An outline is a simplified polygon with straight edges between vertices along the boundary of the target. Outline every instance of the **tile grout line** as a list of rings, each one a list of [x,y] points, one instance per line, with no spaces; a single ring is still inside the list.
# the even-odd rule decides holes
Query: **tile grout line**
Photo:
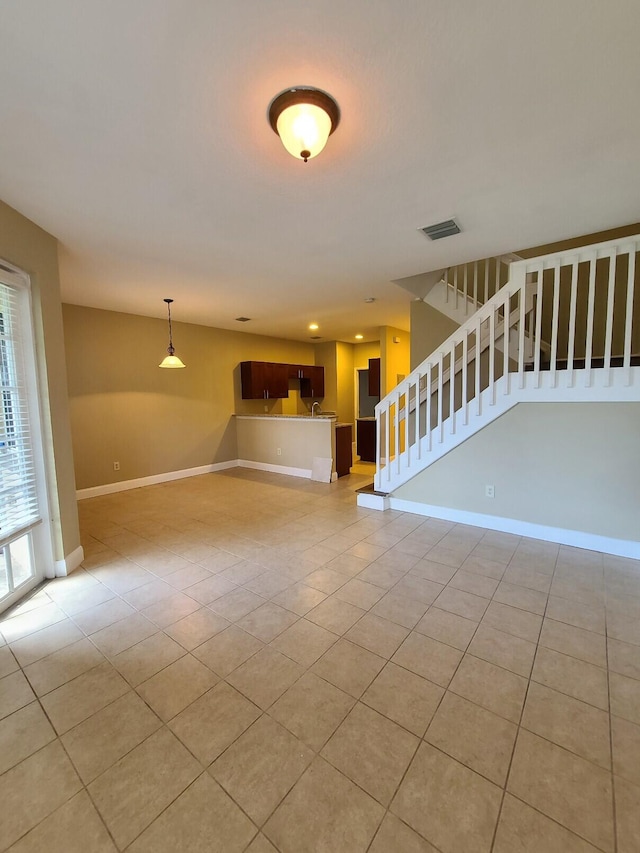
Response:
[[[611,777],[611,802],[613,826],[614,853],[617,853],[618,847],[618,826],[616,804],[616,789],[614,768],[613,749],[613,714],[611,704],[611,690],[609,648],[608,617],[606,603],[607,599],[606,578],[604,584],[605,605],[604,609],[606,646],[606,657],[607,665],[606,669],[607,679],[607,694],[609,705],[609,740]]]
[[[502,790],[502,794],[496,822],[494,829],[490,850],[494,850],[503,809],[512,769],[513,762],[517,745],[522,727],[522,722],[524,715],[535,664],[535,659],[539,645],[539,640],[541,635],[544,622],[544,616],[543,614],[538,635],[538,640],[536,644],[536,650],[527,681],[527,685],[517,725],[516,737],[514,739],[508,766]],[[552,579],[555,574],[557,566],[557,557],[556,559]],[[545,607],[545,615],[548,604],[548,595]]]
[[[386,589],[385,588],[381,588],[383,591],[383,598],[394,590],[398,583],[399,583],[411,573],[413,566],[422,559],[428,559],[428,555],[431,550],[436,547],[436,545],[440,543],[442,539],[446,537],[447,533],[441,535],[439,541],[438,539],[438,543],[434,543],[429,546],[429,548],[422,557],[418,559],[415,563],[413,563],[412,567],[403,571],[402,577],[397,580],[392,586]],[[371,614],[372,610],[375,606],[375,604],[370,607],[365,609],[366,608],[361,608],[363,609],[363,613],[353,625],[340,635],[336,635],[336,639],[334,642],[334,644],[339,641],[338,640],[343,638],[346,639],[346,634],[356,625],[363,619],[365,615]],[[457,568],[451,567],[454,568],[454,573],[453,577],[460,571],[464,569],[464,564],[467,559],[473,554],[473,552],[478,545],[482,542],[482,538],[483,539],[486,537],[487,533],[485,532],[483,536],[474,546],[464,559],[460,565]],[[540,639],[542,628],[544,625],[544,621],[546,617],[546,609],[548,605],[549,599],[550,593],[551,595],[551,590],[548,590],[550,591],[546,593],[546,599],[545,612],[542,616],[541,623],[541,627],[539,631],[538,632],[538,639],[536,643],[536,653],[537,655],[537,651],[540,647]],[[394,548],[408,536],[415,530],[419,529],[420,525],[418,525],[412,529],[413,530],[406,533],[405,533],[403,537],[402,537],[392,545],[387,547],[383,554],[381,555],[377,558],[375,559],[380,559],[382,557]],[[471,642],[471,640],[470,640],[465,650],[462,651],[462,655],[459,663],[458,664],[454,673],[449,681],[450,686],[451,682],[455,676],[455,673],[460,665],[461,661],[464,660],[465,657],[468,653],[471,657],[475,657],[470,653],[468,651],[468,649]],[[164,579],[165,576],[155,575],[152,570],[149,570],[143,567],[142,567],[144,571],[149,571],[149,573],[153,576],[150,582],[165,582]],[[170,636],[166,633],[165,629],[175,623],[170,623],[170,625],[169,626],[161,627],[155,623],[153,623],[153,620],[150,620],[154,625],[157,629],[157,631],[153,634],[150,636],[155,636],[155,634],[161,633],[165,635],[166,636]],[[339,590],[334,590],[334,592],[329,594],[329,596],[333,595],[353,579],[357,579],[359,575],[361,573],[358,573],[358,575],[352,576],[346,576],[345,574],[346,579],[342,585],[337,589]],[[287,690],[300,680],[304,675],[310,671],[313,665],[312,663],[309,667],[302,663],[302,667],[304,671],[302,673],[294,683],[287,688]],[[278,700],[277,698],[269,707],[269,708],[264,710],[260,709],[261,717],[257,718],[259,719],[263,716],[266,715],[270,716],[269,711]],[[206,605],[196,599],[192,599],[200,606],[200,609],[206,608],[210,609],[210,605],[217,599],[215,599],[207,604]],[[358,703],[360,703],[367,707],[365,702],[362,698],[364,694],[365,693],[361,694],[359,698],[355,700],[354,704],[351,709],[350,714],[354,707],[355,708]],[[377,529],[376,531],[375,529],[372,533],[366,533],[362,540],[359,541],[364,541],[370,537],[375,535],[378,531],[378,530],[382,530],[385,525],[384,525]],[[502,800],[504,801],[504,791],[506,791],[506,787],[509,773],[510,773],[511,762],[513,761],[513,749],[512,751],[510,765],[503,789],[503,796]],[[189,649],[185,649],[185,655],[183,655],[180,659],[186,655],[187,654],[191,654],[194,658],[195,656],[193,653],[201,646],[197,646],[190,650]],[[124,600],[123,598],[123,594],[118,593],[114,590],[113,590],[106,584],[104,584],[107,589],[114,593],[114,597],[118,597]],[[520,722],[518,725],[518,730],[520,730],[521,726],[522,717],[524,712],[524,710],[526,703],[526,695],[525,698],[520,715]],[[505,572],[506,572],[509,565],[512,561],[514,557],[517,552],[517,546],[516,548],[512,554],[512,555],[503,572],[503,577]],[[107,656],[100,650],[99,650],[103,656],[110,664],[117,671],[117,667],[112,663],[112,659]],[[295,622],[293,623],[294,625],[298,623],[300,619],[305,618],[306,618],[307,614],[302,615],[298,613],[295,613],[295,614],[297,618]],[[133,693],[134,693],[141,698],[139,693],[137,692],[137,688],[133,687],[129,682],[128,686]],[[288,586],[292,586],[296,583],[304,582],[304,577],[298,579],[294,578],[293,582]],[[450,581],[443,585],[443,589],[449,588],[453,589],[457,589],[458,588],[454,586],[450,586]],[[293,552],[291,558],[291,559],[295,560],[296,559],[304,559],[300,554],[297,558],[296,556],[297,552]],[[383,655],[384,662],[383,669],[388,664],[391,659],[392,658],[388,658]],[[476,625],[476,627],[474,631],[473,635],[474,637],[479,627],[483,624],[482,619]],[[134,609],[136,613],[140,613],[143,617],[144,618],[149,618],[139,609],[134,607]],[[527,682],[527,692],[528,694],[529,687],[532,679],[531,677],[531,673],[530,671],[529,676]],[[431,602],[427,607],[424,613],[428,613],[430,609],[434,606],[434,602]],[[410,633],[406,636],[408,636],[415,630],[415,626],[414,624],[413,628],[408,628],[407,630],[406,626],[401,626],[403,627]],[[133,648],[140,643],[142,643],[148,638],[143,638],[145,639],[140,640],[136,643],[133,644],[133,646],[127,648]],[[315,571],[327,565],[326,564],[326,563],[313,568],[311,572]],[[516,607],[515,605],[506,605],[511,607],[515,607],[515,609],[520,609],[524,612],[532,612],[530,611],[526,611],[525,608]],[[423,738],[419,738],[418,745],[416,748],[416,753],[419,748],[421,742],[424,742],[424,735]],[[410,761],[408,767],[407,765],[407,770],[405,770],[405,774],[403,775],[403,779],[409,767],[413,761],[415,756],[415,752],[414,751],[414,755]],[[283,629],[285,630],[281,632],[277,635],[275,636],[271,642],[275,641],[278,637],[288,629]],[[194,704],[201,697],[199,697],[195,699],[187,706],[187,708]],[[265,567],[266,572],[267,571],[278,571],[278,569],[274,569],[270,567]],[[219,572],[211,575],[214,577],[222,573],[228,569],[223,569]],[[241,584],[236,584],[236,588],[239,589],[245,589],[245,587]],[[556,569],[557,567],[558,560],[559,558],[560,550],[558,550],[558,554],[556,557]],[[449,686],[443,690],[443,698],[445,693],[449,691],[450,687]],[[360,647],[359,643],[355,643],[358,647],[363,648],[368,651],[371,651],[365,646]],[[246,561],[250,561],[250,558],[246,557],[248,558],[241,558],[241,562]],[[490,603],[493,599],[494,599],[496,592],[495,590],[492,596],[489,600]],[[273,598],[277,596],[280,593],[276,593],[276,596],[272,596],[271,598],[265,600],[269,601],[273,601]],[[67,614],[67,617],[73,622],[74,622],[73,617],[69,614]],[[455,525],[453,525],[448,532],[449,533],[455,530]],[[208,639],[212,639],[215,636],[223,632],[217,632]],[[207,666],[208,669],[212,669],[212,670],[216,676],[217,677],[219,677],[217,673],[212,668]],[[610,720],[610,740],[611,738],[611,714],[609,714]],[[162,727],[168,728],[168,722],[166,723],[162,723]],[[232,625],[236,626],[236,622],[232,621],[231,621],[229,626],[226,627],[229,627]],[[394,723],[404,730],[405,730],[404,727],[392,720]],[[396,519],[394,517],[388,524],[392,525]],[[182,593],[185,591],[183,590],[175,589],[175,592]],[[401,623],[396,623],[391,620],[387,620],[395,625],[399,625]],[[502,581],[499,580],[496,586],[496,590],[498,589],[499,585]],[[222,682],[227,683],[225,678],[220,678],[221,683]],[[353,521],[351,526],[355,525],[353,524],[358,524],[358,521]],[[182,555],[178,554],[178,556],[179,556],[189,561],[189,558],[182,557]],[[250,656],[247,660],[250,660],[257,652],[254,653],[254,654]],[[377,675],[373,678],[371,683],[373,683],[377,677]],[[387,717],[384,713],[382,716],[383,716],[387,719],[392,719]],[[165,667],[158,671],[161,672],[167,668]],[[438,707],[439,707],[442,700],[442,697],[437,706]],[[272,546],[268,545],[264,547],[278,547],[276,546]],[[102,583],[97,577],[96,579],[97,582]],[[388,813],[389,809],[387,808],[384,814]],[[284,655],[288,657],[288,656],[285,651],[284,653],[280,652],[282,654],[286,654]],[[496,829],[499,822],[499,815],[498,817],[498,823],[496,823]],[[375,560],[374,561],[370,561],[368,565],[371,565],[372,562],[375,562]],[[58,602],[53,602],[58,606],[62,606],[57,603]],[[352,779],[351,781],[347,775],[345,778],[349,779],[350,783],[352,781]],[[361,787],[356,783],[352,783],[356,785],[356,787]],[[535,589],[531,591],[538,592],[540,591]],[[397,793],[398,787],[396,787],[396,791],[393,796]],[[320,750],[314,754],[319,755]],[[530,589],[527,587],[521,587],[524,589]],[[467,591],[463,589],[461,591],[466,593]],[[315,623],[311,623],[311,620],[306,620],[308,621],[312,624],[317,624]],[[205,640],[201,645],[209,641]],[[56,651],[60,651],[67,647],[62,647],[62,649]],[[333,534],[326,538],[330,539]],[[86,634],[84,635],[90,639],[91,638]],[[244,664],[239,664],[237,668],[243,665]],[[498,667],[501,665],[497,664],[493,664]],[[277,809],[282,800],[281,800],[279,804],[275,808]],[[475,593],[469,593],[467,594],[475,595]],[[435,711],[434,712],[434,716],[437,711],[437,707]],[[207,772],[205,768],[202,773]],[[398,518],[402,518],[402,515],[399,515]],[[519,542],[522,542],[522,539],[520,537]],[[366,567],[361,570],[361,571],[365,571]],[[133,588],[135,589],[133,590],[138,589],[142,587],[136,587],[138,588]],[[235,739],[237,740],[238,738],[242,736],[242,734]],[[515,584],[515,586],[520,586],[520,584]],[[343,772],[341,771],[337,770],[343,775],[346,775],[341,773]],[[198,563],[194,563],[194,565],[199,565]],[[608,637],[607,639],[607,648],[608,646]],[[438,640],[438,642],[443,642],[442,640]],[[412,670],[407,670],[408,672],[412,672]],[[72,766],[76,767],[75,766],[72,761]],[[294,576],[286,575],[289,577],[293,577]],[[189,594],[187,593],[183,593],[188,596]],[[65,612],[63,607],[60,608]],[[204,695],[209,691],[205,691],[205,694],[201,694]],[[556,570],[554,567],[554,575]],[[444,645],[448,645],[450,644],[444,643]],[[567,655],[568,657],[572,657],[571,655]],[[478,597],[483,598],[483,595]],[[353,642],[354,641],[348,640],[349,642]],[[140,585],[144,587],[145,584]],[[153,606],[153,604],[149,605],[147,606]],[[506,631],[507,635],[510,633]],[[582,660],[579,658],[577,658],[577,660]],[[39,697],[36,697],[38,700],[39,702]],[[510,670],[506,670],[506,671],[511,672]],[[239,691],[241,694],[242,695],[242,691]],[[283,795],[286,797],[288,794]],[[409,555],[413,557],[415,555]],[[132,560],[131,560],[131,562],[136,562]],[[509,584],[512,581],[508,581]],[[570,602],[573,599],[569,599]],[[170,667],[170,664],[166,665]],[[152,679],[155,676],[151,676]],[[323,677],[321,676],[317,676],[321,678]],[[210,689],[215,689],[215,687],[214,687]],[[379,713],[381,712],[377,711],[375,712]],[[58,736],[58,739],[60,739],[60,736]],[[200,776],[196,777],[200,779]],[[294,785],[298,783],[294,782]],[[563,825],[561,824],[557,824],[561,826]],[[373,840],[369,843],[373,843]],[[575,602],[578,603],[583,603],[581,602]],[[513,636],[518,636],[516,635],[510,635]],[[396,665],[401,666],[401,665],[396,664]],[[608,666],[607,668],[607,673],[608,671]],[[117,701],[117,699],[112,701]],[[474,702],[473,704],[478,704]],[[484,707],[480,705],[479,707]],[[302,775],[304,775],[305,770]],[[154,818],[154,822],[155,820],[157,818]],[[553,820],[553,819],[548,818],[548,819]],[[377,832],[379,830],[379,826],[378,828]],[[177,553],[175,552],[170,552],[173,553]],[[379,617],[382,618],[386,618],[384,617]],[[116,623],[111,623],[114,624],[118,624]],[[571,624],[569,623],[564,623],[567,624]],[[563,653],[558,653],[561,654],[565,654]],[[390,656],[393,657],[393,654]],[[571,695],[569,694],[564,694],[567,695]],[[112,704],[113,703],[109,703],[107,704]],[[352,546],[350,547],[354,547],[356,546]],[[125,559],[129,559],[131,558],[127,558]],[[446,565],[448,564],[444,564],[442,565]],[[47,657],[49,656],[45,656],[45,658]],[[298,663],[298,661],[294,662]],[[425,680],[429,681],[429,679]],[[66,682],[64,683],[68,683],[70,682]],[[234,688],[232,689],[236,689],[238,688]],[[609,694],[610,696],[610,692],[609,690]],[[100,712],[96,712],[94,713],[98,713]],[[290,658],[293,660],[295,659]],[[242,662],[245,663],[246,661]],[[423,679],[423,676],[419,676],[422,677]],[[90,716],[89,718],[86,719],[90,719]],[[250,845],[252,842],[251,840]],[[222,630],[226,630],[226,628],[225,629]],[[459,648],[458,651],[460,651]],[[104,707],[108,707],[108,705],[107,706]],[[169,731],[171,731],[170,728]],[[235,743],[235,741],[232,742]],[[552,740],[551,743],[553,743]],[[328,515],[328,510],[327,513]],[[340,534],[335,534],[338,535]],[[212,546],[215,547],[217,546]],[[211,570],[206,570],[209,571]],[[234,583],[236,582],[231,582]],[[158,603],[160,602],[155,602]],[[284,608],[287,609],[289,608]],[[455,615],[457,614],[452,614]],[[179,621],[181,620],[176,620]],[[421,632],[416,632],[419,633]],[[69,644],[72,645],[74,644]],[[266,644],[269,645],[271,644]],[[452,647],[455,648],[457,647]],[[125,651],[127,650],[122,650]],[[157,674],[159,673],[154,673]],[[72,681],[74,680],[73,678]],[[144,683],[146,682],[141,682]],[[286,690],[285,693],[287,692]],[[122,697],[117,697],[120,698]],[[185,710],[187,709],[182,709]],[[92,716],[94,715],[89,715]],[[323,748],[322,746],[321,749]],[[447,753],[442,753],[445,754]],[[365,789],[360,789],[363,790]]]

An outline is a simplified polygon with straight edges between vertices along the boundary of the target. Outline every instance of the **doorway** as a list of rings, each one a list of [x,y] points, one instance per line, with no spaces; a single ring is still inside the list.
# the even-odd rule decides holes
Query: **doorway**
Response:
[[[369,396],[369,369],[357,369],[358,379],[357,385],[358,391],[357,409],[356,418],[375,417],[375,406],[380,400],[380,396]]]

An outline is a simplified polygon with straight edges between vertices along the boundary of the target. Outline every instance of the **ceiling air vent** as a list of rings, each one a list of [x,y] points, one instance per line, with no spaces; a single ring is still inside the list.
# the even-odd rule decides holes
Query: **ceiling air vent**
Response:
[[[234,318],[239,322],[243,322],[241,323],[247,322],[251,320],[251,318],[241,316],[241,317]]]
[[[315,336],[310,336],[310,340],[320,340],[321,338],[321,336],[317,336],[317,335]]]
[[[461,229],[453,219],[450,219],[445,221],[419,229],[431,240],[437,240],[460,233]]]

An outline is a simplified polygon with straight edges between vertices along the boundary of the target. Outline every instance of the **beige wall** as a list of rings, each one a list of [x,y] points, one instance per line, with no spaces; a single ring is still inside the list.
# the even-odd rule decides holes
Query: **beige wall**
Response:
[[[237,451],[233,413],[282,413],[286,407],[307,408],[295,395],[292,401],[241,400],[240,361],[258,360],[288,363],[315,364],[312,345],[176,322],[172,324],[175,349],[187,366],[184,370],[159,370],[158,365],[167,350],[167,322],[162,320],[70,305],[63,306],[73,444],[77,489],[128,480],[235,459]],[[113,461],[120,462],[120,472],[113,472]]]
[[[426,358],[432,353],[458,328],[458,324],[428,304],[419,300],[410,302],[410,321],[411,325],[410,346],[410,366],[413,371]]]
[[[543,403],[518,405],[397,490],[393,496],[403,499],[625,540],[639,541],[640,474],[640,403]],[[495,485],[495,499],[485,497],[486,484]]]
[[[0,201],[0,258],[9,262],[29,274],[31,282],[34,324],[42,406],[44,440],[51,516],[53,525],[54,556],[57,561],[69,555],[80,545],[74,475],[74,467],[70,428],[64,346],[56,239],[4,203]]]

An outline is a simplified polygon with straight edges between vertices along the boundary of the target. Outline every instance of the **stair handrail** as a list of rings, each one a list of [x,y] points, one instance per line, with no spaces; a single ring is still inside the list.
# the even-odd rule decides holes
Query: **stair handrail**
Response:
[[[509,281],[459,327],[376,405],[376,488],[383,490],[381,472],[395,457],[399,471],[401,454],[409,460],[412,448],[426,437],[430,448],[432,434],[439,429],[441,442],[443,434],[443,385],[449,384],[449,419],[453,434],[458,410],[464,407],[464,422],[468,423],[467,407],[472,399],[480,399],[479,360],[483,324],[489,323],[489,386],[495,403],[495,343],[503,336],[503,361],[504,393],[509,395],[512,378],[517,378],[520,389],[525,385],[525,342],[533,351],[532,370],[535,387],[539,387],[541,366],[543,274],[552,269],[552,339],[548,345],[549,367],[554,385],[558,361],[558,342],[560,271],[562,267],[572,267],[567,367],[573,382],[575,345],[578,268],[581,263],[589,262],[589,284],[585,357],[586,385],[590,384],[593,338],[596,261],[608,259],[609,267],[603,366],[611,372],[613,318],[616,281],[616,264],[618,255],[628,255],[624,327],[624,349],[622,366],[628,370],[628,384],[631,380],[631,351],[636,253],[640,251],[640,235],[635,235],[511,262]],[[412,443],[408,414],[422,403],[426,402],[425,435],[421,436],[418,412],[413,426],[416,434]],[[475,397],[469,398],[467,370],[472,339],[475,339]],[[431,424],[432,376],[437,366],[438,410],[435,414],[435,428]],[[526,287],[535,288],[534,316],[528,316],[526,308]],[[456,408],[455,378],[461,373],[462,404]],[[512,370],[509,363],[514,348],[517,352],[517,370]],[[444,379],[444,362],[449,357],[449,379]],[[517,345],[512,347],[510,342],[512,331],[517,335]],[[425,401],[422,400],[421,380],[425,378]],[[456,351],[461,346],[463,351],[461,359],[457,358]],[[510,310],[515,301],[516,311]]]

